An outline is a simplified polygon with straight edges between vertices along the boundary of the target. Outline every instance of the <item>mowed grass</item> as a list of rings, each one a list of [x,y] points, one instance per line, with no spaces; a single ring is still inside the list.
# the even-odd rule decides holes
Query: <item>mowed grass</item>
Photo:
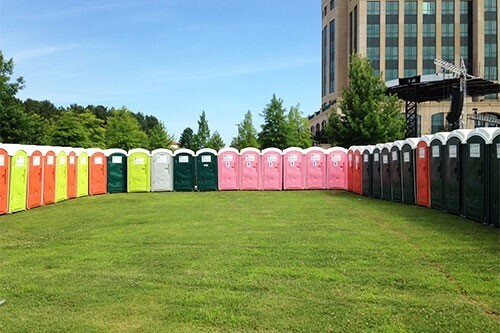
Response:
[[[430,209],[370,199],[344,192],[328,191],[304,192],[239,192],[119,194],[82,198],[0,218],[0,299],[6,299],[6,304],[0,307],[0,332],[498,332],[500,325],[499,230]]]

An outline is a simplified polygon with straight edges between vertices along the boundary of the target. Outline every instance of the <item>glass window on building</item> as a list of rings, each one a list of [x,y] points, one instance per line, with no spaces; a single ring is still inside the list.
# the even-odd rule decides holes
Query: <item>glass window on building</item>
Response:
[[[445,127],[444,118],[445,120],[445,114],[443,113],[438,113],[431,116],[431,134],[434,134],[439,132],[444,131]]]
[[[442,22],[441,29],[442,27],[441,42],[441,49],[442,59],[451,63],[455,64],[455,29],[455,0],[442,0],[442,11],[441,18]]]
[[[436,54],[436,2],[428,0],[423,2],[423,52],[424,56],[423,65],[423,74],[430,74],[435,73],[435,68],[434,61]]]
[[[375,75],[379,76],[380,66],[380,1],[369,1],[367,4],[367,56],[369,60],[371,60]]]
[[[336,7],[335,6],[334,0],[331,0],[330,3],[330,10],[332,10]]]
[[[497,11],[498,9],[497,0],[485,0],[485,6],[484,4],[485,11],[484,16],[485,20],[484,25],[484,38],[485,52],[484,59],[485,69],[484,78],[490,80],[498,80],[498,30]],[[486,99],[493,99],[498,98],[498,94],[486,95]]]
[[[327,88],[326,90],[327,78],[327,34],[326,27],[324,27],[322,31],[322,97],[326,96]]]
[[[399,78],[399,8],[399,1],[386,1],[386,38],[385,42],[386,46],[385,73],[385,80],[387,81]]]
[[[404,9],[404,29],[405,33],[404,44],[404,52],[405,56],[404,65],[404,72],[406,77],[413,76],[417,74],[417,36],[418,32],[417,23],[417,1],[406,0],[404,3],[405,8]]]
[[[336,70],[335,61],[335,20],[330,21],[330,57],[329,68],[330,66],[329,75],[329,93],[331,93],[335,92],[335,74]]]

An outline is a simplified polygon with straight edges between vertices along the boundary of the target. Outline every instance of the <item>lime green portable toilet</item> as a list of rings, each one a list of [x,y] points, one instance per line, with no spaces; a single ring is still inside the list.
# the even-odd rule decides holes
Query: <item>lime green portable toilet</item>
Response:
[[[107,158],[107,189],[108,193],[121,193],[127,191],[127,152],[121,149],[108,149],[104,152]]]
[[[196,156],[196,161],[197,187],[198,191],[216,191],[218,188],[218,162],[217,151],[208,148],[204,148],[197,151]]]
[[[89,163],[88,154],[86,150],[82,148],[75,148],[74,150],[77,156],[77,197],[83,197],[89,195]]]
[[[67,199],[67,154],[64,147],[55,147],[56,155],[56,184],[55,203],[63,201]]]
[[[195,187],[195,154],[192,150],[186,149],[179,149],[174,152],[174,191],[194,191]]]
[[[149,192],[150,190],[151,169],[150,164],[150,152],[144,149],[136,148],[138,149],[133,149],[128,152],[127,179],[127,192]]]
[[[10,169],[9,192],[9,205],[8,212],[12,213],[25,210],[27,201],[28,175],[28,166],[29,166],[27,153],[23,148],[23,146],[15,144],[6,144],[2,146],[7,152],[10,157]]]

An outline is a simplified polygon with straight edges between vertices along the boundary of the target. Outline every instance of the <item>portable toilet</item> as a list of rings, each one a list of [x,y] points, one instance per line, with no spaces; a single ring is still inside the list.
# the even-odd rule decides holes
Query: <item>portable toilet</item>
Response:
[[[347,170],[348,186],[347,187],[348,191],[353,192],[354,192],[354,156],[355,148],[356,147],[352,146],[348,149],[347,157],[348,161]]]
[[[9,195],[8,212],[11,213],[26,210],[27,196],[28,174],[28,157],[27,153],[22,145],[14,144],[5,144],[3,146],[10,158],[10,168],[9,173],[10,177],[9,184]]]
[[[179,149],[174,152],[174,191],[194,191],[195,187],[195,154],[192,150],[186,149]]]
[[[444,210],[445,208],[445,200],[444,183],[445,175],[445,148],[447,139],[450,133],[446,132],[441,132],[434,135],[432,138],[430,146],[430,183],[431,205],[432,208]]]
[[[68,161],[66,149],[63,147],[54,147],[56,152],[56,182],[55,203],[63,201],[67,199],[68,191]]]
[[[61,148],[66,152],[67,156],[67,171],[66,169],[67,177],[67,196],[66,194],[67,199],[72,199],[77,197],[77,156],[74,148],[68,147]]]
[[[361,164],[362,166],[362,194],[366,196],[372,196],[373,192],[373,182],[372,178],[373,172],[372,167],[373,169],[373,154],[374,146],[364,146],[362,153],[362,160]]]
[[[470,132],[467,136],[467,142],[465,147],[463,156],[464,176],[464,193],[465,197],[464,206],[464,213],[467,218],[486,224],[490,223],[489,191],[490,187],[488,152],[494,139],[498,134],[498,128],[479,128]],[[493,172],[499,173],[498,169]]]
[[[381,169],[382,191],[381,199],[388,200],[392,200],[391,183],[391,177],[390,150],[392,146],[392,143],[387,143],[383,145],[381,153],[382,160]]]
[[[173,167],[173,151],[166,149],[156,149],[151,152],[151,191],[154,192],[169,191],[173,191],[174,176]]]
[[[353,160],[354,158],[353,167],[353,180],[354,186],[353,191],[358,194],[362,195],[362,160],[361,156],[363,151],[365,147],[363,146],[356,146],[354,151]]]
[[[224,148],[218,151],[218,186],[219,190],[239,190],[239,153],[237,149],[231,148]]]
[[[107,193],[122,193],[127,191],[127,153],[125,150],[119,149],[114,148],[105,150],[105,154],[107,158]]]
[[[312,190],[317,190],[326,189],[326,171],[327,167],[326,160],[326,152],[323,148],[319,147],[311,147],[304,150],[305,168],[306,166],[305,175],[305,189]]]
[[[303,156],[303,149],[295,147],[291,147],[283,150],[283,186],[284,190],[300,190],[304,189],[304,180],[305,168]]]
[[[77,193],[77,197],[83,197],[89,195],[89,161],[88,154],[86,149],[80,148],[73,148],[76,155],[76,159],[77,179],[76,183]]]
[[[338,189],[347,190],[347,149],[340,147],[333,147],[326,150],[327,158],[327,189]]]
[[[404,141],[401,150],[401,155],[402,165],[401,169],[402,187],[402,191],[403,203],[410,204],[415,204],[416,200],[416,154],[417,146],[419,142],[419,138],[409,138]]]
[[[205,148],[197,151],[196,154],[196,165],[197,183],[197,187],[198,191],[216,191],[218,187],[218,167],[217,152],[213,149]]]
[[[55,203],[56,183],[56,167],[57,169],[56,160],[56,156],[55,151],[53,147],[44,146],[39,148],[43,155],[43,204],[46,205],[50,204]]]
[[[88,189],[90,195],[94,195],[105,194],[107,191],[107,159],[104,150],[96,148],[92,148],[86,150],[88,157],[88,179],[89,184]]]
[[[391,146],[390,151],[390,160],[391,180],[392,200],[396,202],[402,202],[402,188],[401,165],[401,152],[402,146],[404,141],[399,140],[394,142]]]
[[[9,190],[9,183],[10,157],[8,153],[4,147],[0,143],[0,215],[8,213],[8,206],[9,198],[8,200]]]
[[[249,147],[250,148],[245,148],[240,151],[240,190],[261,190],[261,173],[260,152],[258,149]]]
[[[275,148],[266,148],[261,153],[261,163],[262,171],[261,175],[262,179],[261,186],[262,184],[262,190],[282,190],[283,186],[283,167],[282,163],[283,159],[283,154],[282,150]]]
[[[428,207],[430,206],[430,153],[429,151],[430,143],[432,139],[432,135],[423,135],[419,140],[417,145],[416,166],[416,192],[417,196],[416,201],[417,205]]]
[[[378,144],[373,146],[372,161],[372,173],[371,177],[372,181],[372,196],[375,198],[382,198],[382,177],[381,173],[382,169],[382,160],[381,153],[383,148],[383,144]]]
[[[467,142],[467,135],[473,130],[455,130],[448,136],[444,153],[444,167],[445,171],[444,182],[444,208],[447,212],[459,215],[462,213],[463,201],[463,194],[462,155],[463,144],[464,146]]]
[[[29,209],[35,208],[41,206],[43,202],[43,156],[41,151],[39,147],[35,146],[26,146],[25,149],[28,155],[28,185],[27,200],[27,204],[26,208]]]
[[[147,150],[141,148],[137,148],[129,151],[127,161],[127,192],[149,192],[151,179],[150,152]]]
[[[489,180],[490,188],[490,224],[500,228],[500,129],[497,129],[491,136],[492,140],[492,144],[490,146],[489,168],[490,172],[490,182]]]

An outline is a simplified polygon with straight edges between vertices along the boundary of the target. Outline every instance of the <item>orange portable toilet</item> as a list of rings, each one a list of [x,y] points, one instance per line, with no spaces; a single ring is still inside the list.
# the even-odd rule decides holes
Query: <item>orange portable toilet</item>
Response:
[[[61,149],[66,152],[67,156],[67,199],[77,198],[77,157],[74,148],[69,147],[65,147]]]
[[[56,167],[56,155],[54,149],[51,147],[40,147],[40,150],[43,156],[43,186],[42,184],[43,192],[43,204],[45,205],[55,203],[55,189]]]
[[[9,170],[10,160],[8,152],[3,148],[0,143],[0,215],[6,214],[8,211],[8,204],[9,200],[8,196],[9,182]]]
[[[353,192],[354,190],[354,180],[353,176],[354,168],[354,155],[355,147],[353,146],[349,148],[347,155],[348,164],[347,165],[347,176],[348,180],[347,189],[348,191]]]
[[[430,164],[429,151],[430,143],[432,139],[432,135],[423,135],[419,140],[417,145],[416,154],[416,189],[417,199],[416,201],[418,205],[428,207],[430,206]]]
[[[43,202],[43,156],[39,146],[27,146],[26,151],[28,155],[29,162],[28,167],[28,184],[27,205],[27,209],[35,208],[41,206]]]
[[[354,152],[353,175],[353,181],[354,185],[353,190],[356,193],[361,195],[362,193],[362,161],[361,159],[362,153],[365,147],[363,146],[359,146],[355,148]]]
[[[89,160],[89,194],[94,195],[105,194],[107,191],[107,161],[106,156],[104,151],[100,149],[93,149],[87,149],[87,152]]]

